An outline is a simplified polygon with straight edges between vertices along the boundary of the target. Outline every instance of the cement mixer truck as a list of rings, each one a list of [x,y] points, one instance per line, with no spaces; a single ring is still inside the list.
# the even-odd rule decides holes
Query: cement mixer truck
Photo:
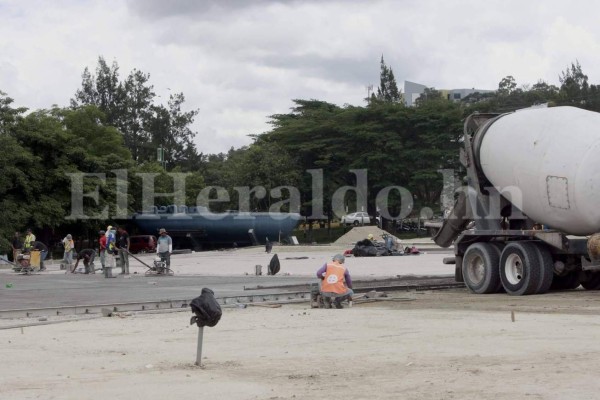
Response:
[[[482,294],[503,291],[511,295],[543,294],[552,288],[561,289],[574,289],[580,285],[589,290],[600,290],[600,233],[600,194],[600,114],[572,107],[551,107],[526,109],[504,114],[473,114],[466,119],[460,159],[467,172],[464,186],[457,190],[454,207],[433,239],[441,247],[454,246],[455,256],[444,260],[448,264],[455,264],[456,281],[463,282],[473,293]]]

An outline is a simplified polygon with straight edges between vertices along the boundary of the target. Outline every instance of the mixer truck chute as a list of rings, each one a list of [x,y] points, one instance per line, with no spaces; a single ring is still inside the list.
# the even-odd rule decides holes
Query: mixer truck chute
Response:
[[[455,258],[445,261],[455,264],[456,281],[463,281],[470,290],[476,293],[495,293],[502,289],[512,295],[543,294],[551,288],[570,289],[582,285],[587,289],[600,290],[600,234],[600,210],[596,203],[600,197],[600,114],[572,107],[530,109],[504,114],[473,114],[466,119],[460,159],[467,173],[465,186],[459,189],[454,208],[433,239],[439,246],[448,247],[454,243]],[[588,238],[571,236],[593,235]]]

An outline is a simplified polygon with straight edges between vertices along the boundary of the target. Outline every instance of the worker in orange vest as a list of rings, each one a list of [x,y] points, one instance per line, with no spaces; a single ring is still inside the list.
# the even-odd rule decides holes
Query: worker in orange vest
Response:
[[[326,308],[331,308],[331,304],[332,298],[335,307],[339,309],[343,308],[341,302],[347,300],[351,303],[353,293],[352,286],[352,282],[349,271],[344,266],[345,258],[342,254],[337,254],[333,257],[333,261],[324,265],[318,270],[316,274],[322,281],[320,291],[325,303]]]

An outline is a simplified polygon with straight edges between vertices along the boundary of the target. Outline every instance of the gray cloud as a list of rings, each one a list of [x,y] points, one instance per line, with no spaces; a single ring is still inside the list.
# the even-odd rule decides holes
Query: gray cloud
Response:
[[[354,59],[349,57],[329,58],[318,55],[304,54],[306,55],[270,55],[263,57],[259,57],[260,62],[271,67],[293,70],[308,76],[317,76],[327,80],[360,84],[368,82],[379,72],[379,59],[375,54],[371,59],[363,58]]]
[[[383,0],[319,0],[197,1],[131,0],[127,2],[91,0],[86,1],[62,0],[59,8],[43,0],[31,0],[24,2],[0,0],[0,37],[11,38],[0,43],[0,88],[14,98],[17,104],[33,108],[49,107],[53,104],[66,105],[81,82],[81,73],[86,66],[94,70],[98,55],[118,62],[123,76],[135,68],[151,74],[151,82],[163,101],[173,91],[184,92],[188,109],[201,109],[194,128],[198,133],[197,145],[204,152],[217,152],[250,143],[249,135],[268,130],[268,115],[287,112],[296,98],[314,98],[338,104],[363,104],[367,84],[379,84],[379,61],[382,53],[392,68],[400,86],[405,79],[440,88],[474,87],[495,88],[502,77],[513,74],[519,84],[534,83],[540,78],[557,85],[558,74],[577,58],[592,82],[600,82],[594,66],[600,63],[600,27],[597,22],[600,4],[590,1],[579,1],[569,8],[557,0],[543,2],[458,0],[450,2],[423,0],[418,2]]]
[[[288,4],[312,2],[323,2],[328,0],[173,0],[169,1],[161,0],[129,0],[128,3],[132,13],[141,17],[151,20],[182,16],[197,18],[199,16],[214,13],[237,11],[249,8],[254,8],[264,6],[270,4]]]

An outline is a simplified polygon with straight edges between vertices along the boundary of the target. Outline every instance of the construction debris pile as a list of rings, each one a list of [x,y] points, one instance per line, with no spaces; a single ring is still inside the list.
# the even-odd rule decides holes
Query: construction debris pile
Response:
[[[348,232],[336,240],[333,244],[336,245],[353,245],[362,240],[368,237],[369,234],[371,234],[376,238],[381,238],[385,234],[390,235],[389,233],[381,229],[376,226],[360,226],[353,228]],[[396,236],[391,235],[396,241],[401,241]]]

